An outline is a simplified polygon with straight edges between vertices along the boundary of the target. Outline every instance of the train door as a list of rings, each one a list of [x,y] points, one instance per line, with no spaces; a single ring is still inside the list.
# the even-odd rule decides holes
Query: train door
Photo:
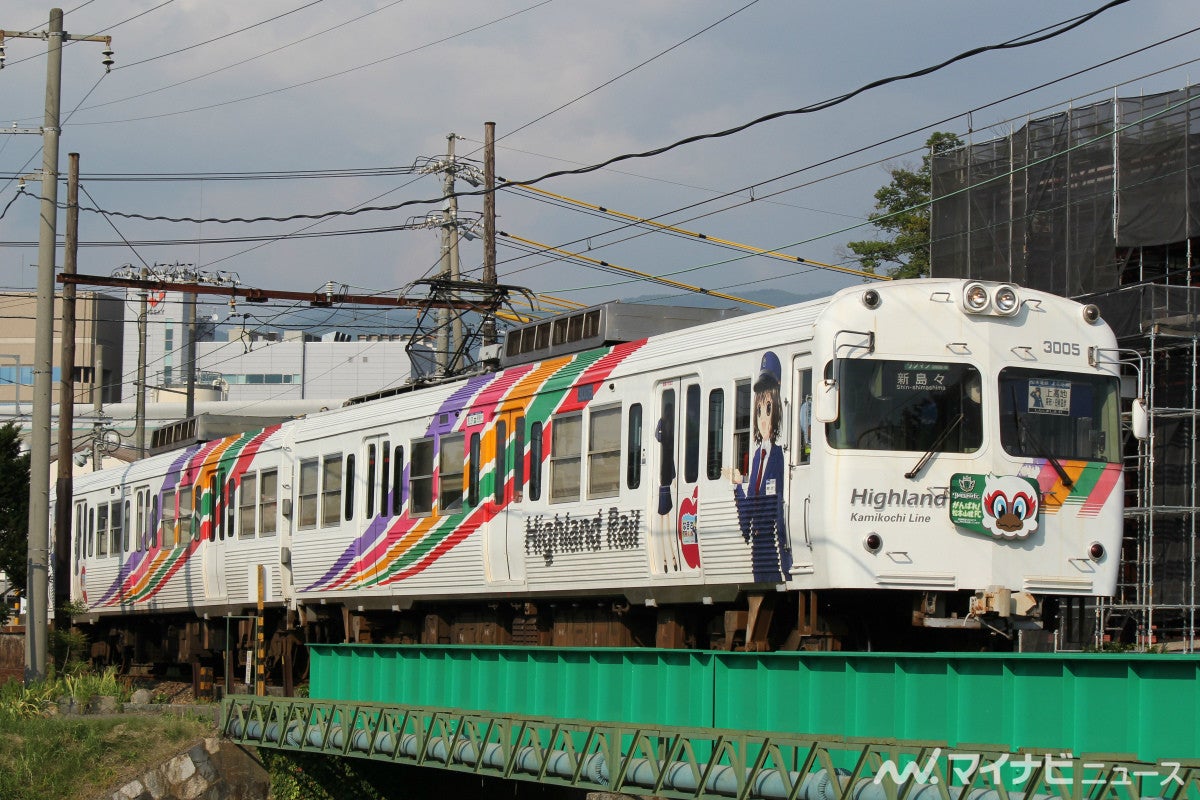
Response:
[[[700,470],[701,388],[697,377],[693,375],[669,379],[658,383],[655,389],[655,407],[657,416],[652,451],[652,475],[655,479],[650,524],[650,564],[652,573],[669,575],[698,568],[700,564],[696,522]]]
[[[506,412],[497,416],[491,433],[493,438],[490,491],[482,500],[486,514],[484,542],[486,573],[490,583],[522,583],[525,579],[524,544],[520,510],[524,502],[526,463],[526,433],[524,415],[517,412]]]
[[[201,546],[204,554],[203,565],[205,597],[209,601],[223,601],[227,597],[226,574],[226,539],[232,537],[231,520],[227,510],[232,502],[232,489],[226,485],[228,465],[222,464],[208,476],[208,486],[202,488],[198,483],[189,488],[193,493],[191,502],[195,505],[194,511],[185,516],[182,501],[179,522],[181,538],[204,537]],[[206,489],[208,497],[207,509],[202,501],[202,493]],[[200,523],[206,519],[207,526]]]
[[[811,467],[813,447],[812,401],[813,379],[811,354],[805,353],[794,357],[792,365],[792,403],[787,412],[791,418],[787,426],[789,459],[788,482],[786,497],[789,505],[787,522],[788,542],[792,555],[792,574],[812,571],[811,527],[815,518],[813,506],[814,499]]]

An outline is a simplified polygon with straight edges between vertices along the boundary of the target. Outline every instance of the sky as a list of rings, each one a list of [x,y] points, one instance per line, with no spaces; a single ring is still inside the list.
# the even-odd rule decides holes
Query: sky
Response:
[[[79,0],[63,5],[67,33],[112,35],[115,66],[104,74],[101,43],[75,42],[63,50],[61,173],[70,151],[81,154],[81,205],[116,212],[182,218],[180,223],[81,213],[79,272],[106,275],[125,265],[188,263],[200,269],[234,271],[245,286],[311,292],[329,281],[351,293],[423,293],[410,284],[439,272],[440,236],[438,229],[385,230],[441,212],[442,175],[408,171],[446,153],[450,133],[458,157],[481,160],[485,121],[496,124],[496,174],[514,182],[651,150],[841,96],[878,80],[921,70],[973,49],[1015,40],[1100,8],[1104,2],[1026,0],[814,3],[795,0],[458,0],[238,0]],[[849,268],[845,243],[876,235],[866,220],[889,167],[918,165],[923,141],[936,129],[981,142],[1073,104],[1181,88],[1192,81],[1200,21],[1189,3],[1130,0],[1047,42],[971,56],[925,76],[888,83],[814,113],[784,115],[733,134],[535,184],[542,191],[713,237]],[[510,187],[497,194],[498,229],[514,237],[712,291],[767,300],[819,295],[864,281],[858,275],[735,251]],[[581,304],[632,298],[689,304],[695,296],[628,274],[617,274],[500,238],[497,280]],[[40,135],[0,134],[0,271],[0,286],[11,289],[36,283],[39,183],[18,197],[15,177],[41,169]],[[8,38],[0,85],[0,128],[37,128],[43,120],[47,46],[39,39]],[[44,30],[51,6],[31,0],[6,0],[0,7],[0,30]],[[403,203],[406,207],[310,220],[244,223],[199,220],[307,215]],[[478,237],[460,246],[463,277],[477,278],[484,252]],[[248,180],[248,173],[320,173],[304,179]],[[463,219],[479,215],[480,197],[459,199]],[[221,242],[232,237],[263,237],[269,242]]]

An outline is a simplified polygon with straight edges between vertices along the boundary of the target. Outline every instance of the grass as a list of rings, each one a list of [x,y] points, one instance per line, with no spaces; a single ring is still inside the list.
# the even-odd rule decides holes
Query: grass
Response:
[[[51,716],[61,695],[89,695],[112,688],[103,675],[76,675],[71,683],[62,677],[25,688],[15,681],[0,686],[0,798],[7,800],[86,800],[115,789],[122,780],[135,778],[139,771],[157,766],[201,736],[214,734],[211,720],[167,715],[99,717]]]

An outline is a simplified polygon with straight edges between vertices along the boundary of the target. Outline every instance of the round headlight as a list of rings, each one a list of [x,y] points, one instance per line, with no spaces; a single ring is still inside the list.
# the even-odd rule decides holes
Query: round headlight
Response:
[[[1095,304],[1088,304],[1083,307],[1082,312],[1083,319],[1089,324],[1093,324],[1099,321],[1101,317],[1100,309]]]
[[[863,543],[864,548],[870,553],[874,554],[879,552],[882,546],[882,537],[877,533],[874,532],[869,534],[864,538]]]
[[[1104,546],[1098,542],[1093,542],[1089,547],[1088,553],[1091,560],[1098,562],[1103,559],[1106,553]]]
[[[875,309],[880,305],[881,299],[879,292],[873,289],[867,289],[862,296],[862,300],[865,306],[870,309]]]
[[[982,312],[988,307],[990,300],[989,296],[985,287],[977,283],[967,284],[964,293],[964,301],[968,310],[975,312]]]
[[[1019,301],[1015,288],[1005,285],[998,288],[995,295],[995,304],[998,311],[1003,314],[1010,314],[1015,313],[1019,305]]]

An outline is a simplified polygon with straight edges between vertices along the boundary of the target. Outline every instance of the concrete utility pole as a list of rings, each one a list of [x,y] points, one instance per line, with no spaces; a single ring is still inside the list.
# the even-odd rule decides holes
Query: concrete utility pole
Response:
[[[47,65],[43,133],[43,166],[40,178],[42,193],[41,199],[35,337],[33,410],[30,441],[30,492],[28,534],[28,564],[25,675],[26,684],[46,677],[48,649],[47,639],[49,596],[49,464],[53,357],[54,299],[61,72],[63,42],[69,40],[97,41],[106,43],[103,62],[107,69],[112,64],[111,37],[67,35],[63,30],[63,11],[55,7],[50,13],[48,29],[40,33],[3,32],[6,38],[44,38],[47,43]]]
[[[146,352],[148,300],[148,291],[145,287],[139,291],[140,301],[138,324],[138,362],[135,405],[135,445],[139,458],[145,457],[145,429]],[[142,281],[146,280],[150,271],[144,266],[141,271]]]
[[[76,347],[76,287],[68,283],[62,290],[62,331],[60,347],[60,363],[57,478],[55,529],[55,584],[53,597],[57,605],[69,600],[69,570],[70,530],[73,494],[74,370]],[[69,153],[66,225],[63,270],[64,275],[77,274],[79,153]],[[94,374],[93,383],[100,379],[102,375]]]
[[[453,281],[458,281],[460,276],[459,264],[457,219],[458,215],[457,199],[454,195],[456,170],[455,153],[455,143],[456,135],[452,132],[447,135],[448,144],[443,185],[445,202],[443,210],[442,263],[441,277]],[[457,368],[457,356],[452,357],[451,353],[457,354],[462,345],[462,325],[460,316],[455,316],[452,323],[449,309],[444,309],[439,312],[437,343],[437,371],[441,376]]]
[[[485,190],[483,210],[484,254],[482,280],[483,284],[495,286],[497,280],[496,271],[496,235],[495,180],[495,122],[485,122],[484,151],[484,186]],[[496,344],[497,334],[494,315],[484,318],[481,329],[482,344],[487,345]]]

